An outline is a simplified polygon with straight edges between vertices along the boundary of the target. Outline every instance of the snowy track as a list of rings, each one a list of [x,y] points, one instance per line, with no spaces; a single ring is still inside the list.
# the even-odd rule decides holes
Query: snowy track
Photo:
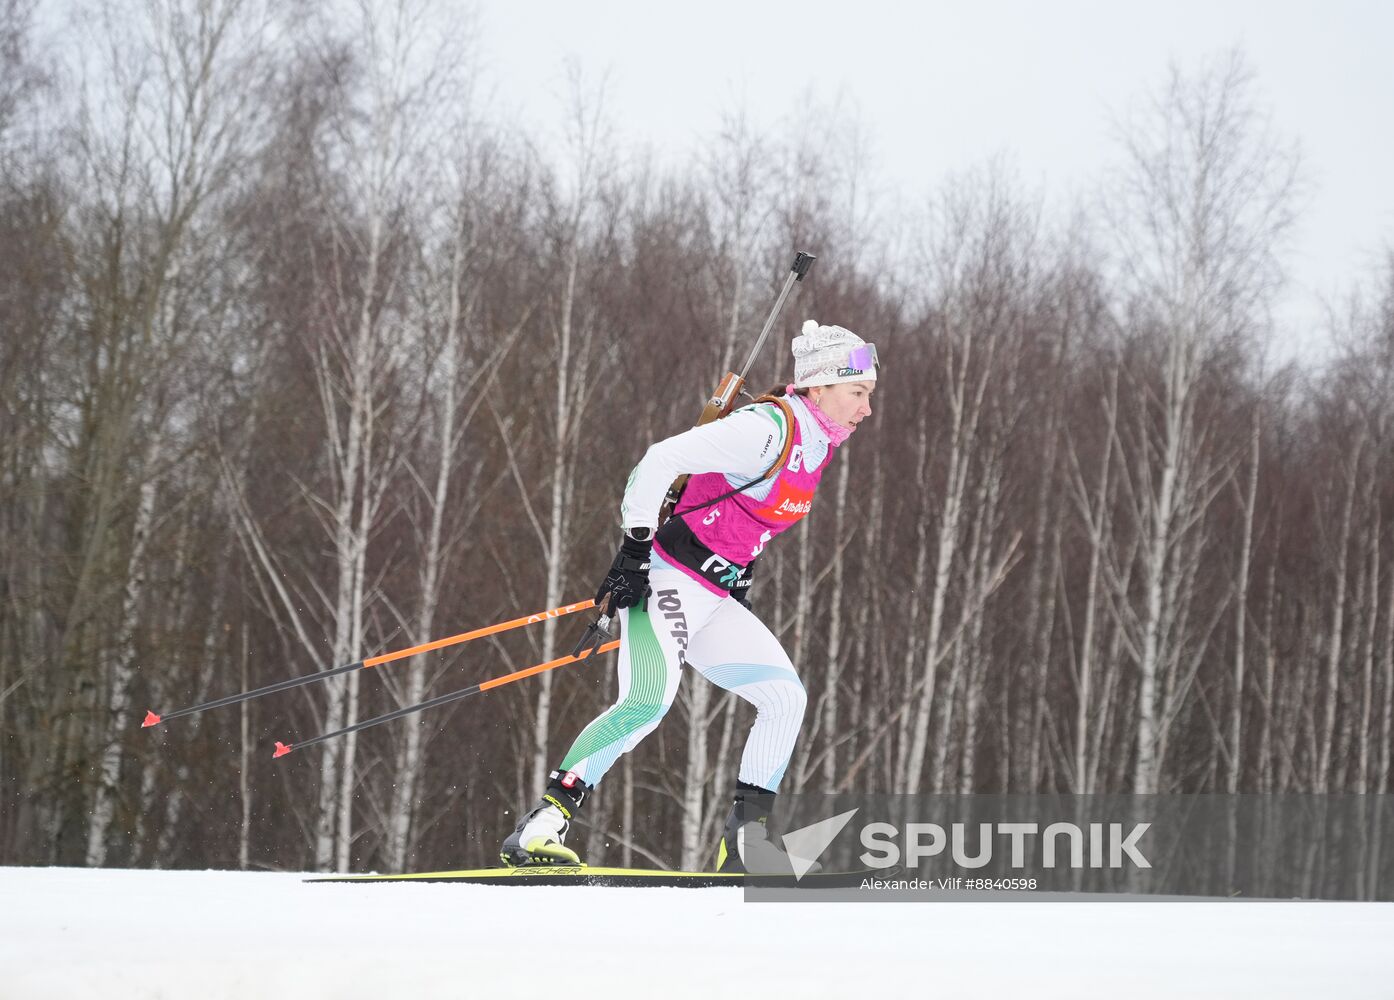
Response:
[[[168,998],[307,1000],[364,1000],[445,998],[728,997],[750,991],[761,998],[883,996],[892,990],[915,996],[1148,997],[1394,997],[1394,904],[1149,903],[746,904],[739,889],[706,890],[482,887],[444,884],[309,885],[293,874],[0,868],[0,1000]],[[548,979],[549,973],[573,978],[569,988]]]

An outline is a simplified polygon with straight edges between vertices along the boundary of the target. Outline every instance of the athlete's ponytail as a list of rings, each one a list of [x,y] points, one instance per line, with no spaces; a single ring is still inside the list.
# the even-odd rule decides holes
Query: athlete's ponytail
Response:
[[[782,397],[788,395],[788,389],[791,388],[790,383],[780,383],[768,390],[764,395]],[[794,389],[793,394],[799,396],[808,397],[810,390],[806,387]]]

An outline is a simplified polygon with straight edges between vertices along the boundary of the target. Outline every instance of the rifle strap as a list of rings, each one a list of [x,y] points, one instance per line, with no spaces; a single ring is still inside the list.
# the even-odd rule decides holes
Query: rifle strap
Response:
[[[793,445],[795,416],[791,406],[782,396],[762,395],[748,406],[766,402],[775,404],[781,411],[785,419],[786,429],[783,445],[777,458],[760,477],[705,502],[682,510],[674,510],[673,516],[678,517],[713,505],[747,490],[760,483],[765,482],[776,476],[789,460]]]

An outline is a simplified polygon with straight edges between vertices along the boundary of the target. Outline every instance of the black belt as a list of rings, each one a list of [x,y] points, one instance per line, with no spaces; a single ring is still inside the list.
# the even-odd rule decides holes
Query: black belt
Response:
[[[747,573],[748,566],[743,566],[717,554],[697,538],[683,517],[675,516],[666,521],[656,534],[655,540],[671,558],[717,587],[733,594],[740,593],[750,586],[750,579]]]

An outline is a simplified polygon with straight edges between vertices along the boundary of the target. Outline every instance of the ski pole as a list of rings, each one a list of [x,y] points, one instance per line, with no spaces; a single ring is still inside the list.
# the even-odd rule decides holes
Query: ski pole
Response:
[[[484,692],[573,662],[590,658],[593,654],[578,657],[567,655],[539,664],[407,707],[328,733],[296,743],[284,743],[276,740],[273,758],[279,758],[290,753],[295,749],[301,749],[345,735]],[[615,640],[595,648],[594,653],[603,653],[619,648],[619,641]]]
[[[232,695],[162,714],[148,711],[141,728],[148,728],[169,720],[254,699],[266,695],[321,681],[360,669],[367,669],[411,656],[511,630],[551,618],[561,617],[593,607],[594,600],[586,600],[489,626],[358,661],[342,666],[278,682],[250,691]]]

